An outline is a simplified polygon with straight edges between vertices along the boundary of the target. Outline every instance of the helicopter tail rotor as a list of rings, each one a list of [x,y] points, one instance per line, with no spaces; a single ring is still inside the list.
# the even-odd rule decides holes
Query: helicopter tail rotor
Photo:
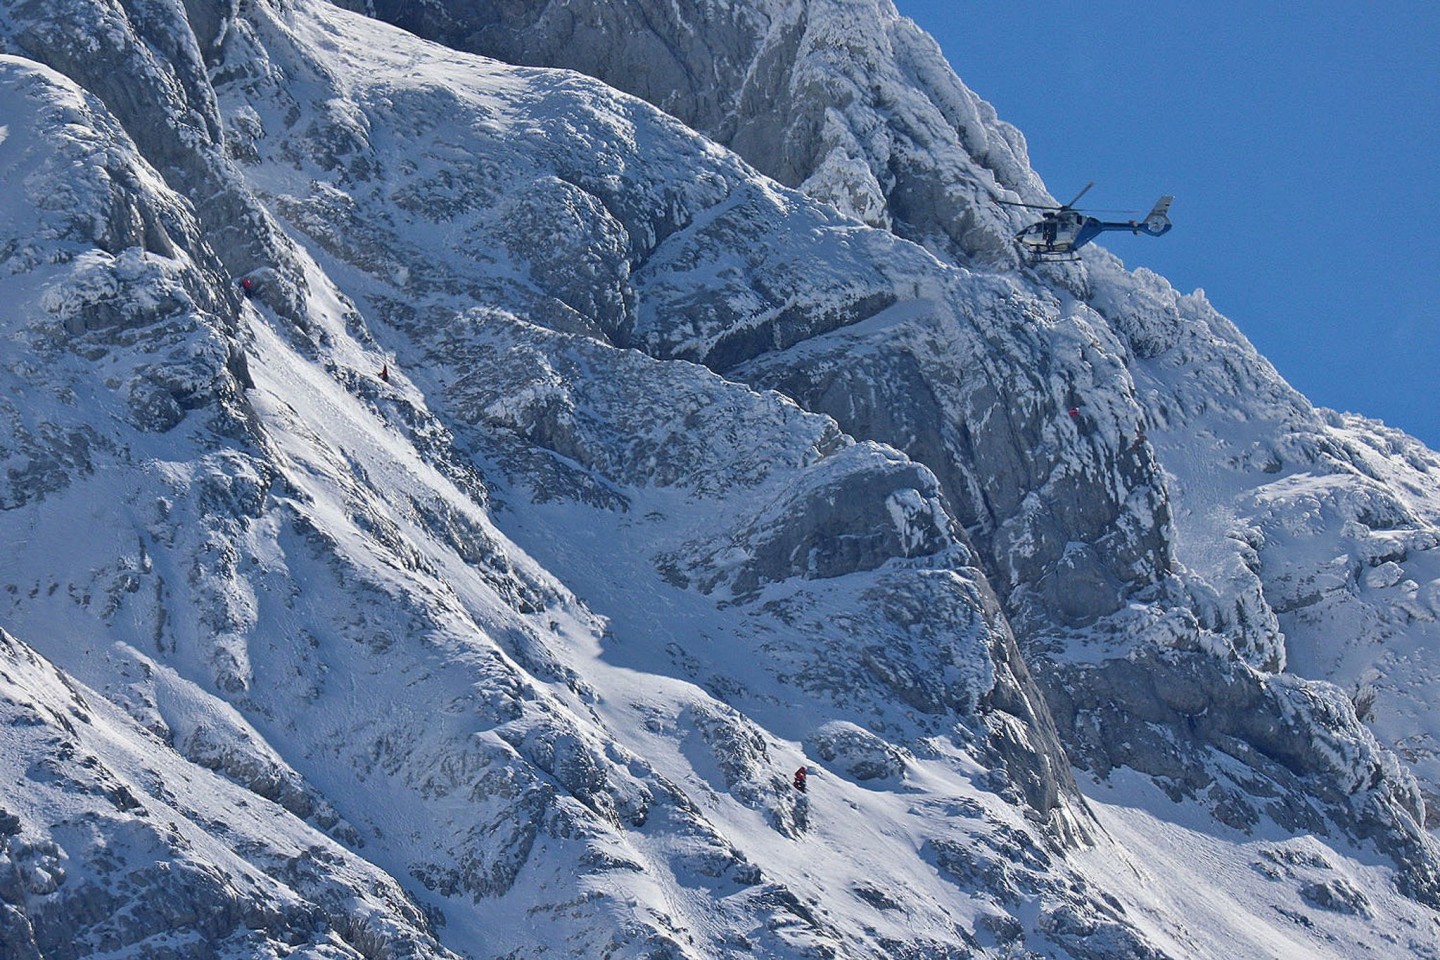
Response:
[[[1168,212],[1174,196],[1166,195],[1160,198],[1146,217],[1143,222],[1146,232],[1157,237],[1171,228],[1172,224],[1168,217]]]

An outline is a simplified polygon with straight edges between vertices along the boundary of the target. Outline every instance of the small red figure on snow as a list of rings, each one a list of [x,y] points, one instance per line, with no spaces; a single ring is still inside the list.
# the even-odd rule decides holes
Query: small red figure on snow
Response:
[[[793,785],[795,790],[802,793],[806,793],[808,770],[806,766],[802,766],[797,769],[794,775]]]
[[[1068,411],[1068,415],[1073,419],[1077,419],[1080,415],[1080,409],[1076,406],[1071,406]]]
[[[390,379],[388,371],[388,363],[381,366],[382,368],[378,375],[381,380],[388,383]]]
[[[252,277],[248,276],[242,278],[239,285],[242,292],[246,297],[252,297],[255,292],[255,282]]]

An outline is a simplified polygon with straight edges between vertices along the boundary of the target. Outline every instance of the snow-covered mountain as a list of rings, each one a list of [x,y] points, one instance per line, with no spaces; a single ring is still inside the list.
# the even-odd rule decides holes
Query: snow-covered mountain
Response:
[[[349,11],[316,0],[0,1],[0,282],[5,292],[0,495],[4,786],[0,788],[0,945],[13,957],[1037,957],[1436,956],[1440,933],[1440,720],[1440,456],[1381,424],[1312,408],[1204,301],[1094,249],[1080,265],[1023,266],[1008,242],[1020,221],[990,197],[1044,198],[1019,134],[957,80],[933,43],[883,0],[353,4]]]

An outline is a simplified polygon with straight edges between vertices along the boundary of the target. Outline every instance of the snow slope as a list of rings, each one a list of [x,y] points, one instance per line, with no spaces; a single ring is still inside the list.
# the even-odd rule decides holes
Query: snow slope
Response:
[[[1204,303],[1098,253],[1084,267],[1037,277],[886,219],[787,189],[657,109],[574,73],[509,66],[440,47],[321,3],[91,5],[76,0],[52,11],[7,6],[6,49],[43,58],[4,57],[0,168],[21,188],[5,199],[4,532],[18,550],[3,565],[7,703],[42,719],[7,726],[4,851],[24,883],[4,887],[6,949],[68,957],[57,928],[118,955],[266,955],[300,944],[317,955],[1095,957],[1435,955],[1438,850],[1423,828],[1422,786],[1377,735],[1427,776],[1425,587],[1436,515],[1431,453],[1374,425],[1316,414]],[[1009,166],[948,153],[921,168],[1034,189],[1015,136],[977,110],[971,124],[1011,146]],[[860,50],[860,73],[889,70],[895,50],[842,28],[846,5],[810,4],[805,35]],[[106,911],[94,903],[174,902],[173,869],[216,878],[224,910]],[[1363,643],[1325,654],[1331,623],[1374,624],[1388,671]],[[893,27],[932,93],[953,81],[903,26]],[[96,757],[56,772],[39,759],[68,737]],[[977,206],[969,236],[1004,235],[1004,219]],[[66,728],[65,711],[102,718],[106,736]],[[808,795],[788,785],[799,764],[813,771]],[[900,206],[878,177],[869,203]],[[734,22],[776,16],[759,4]]]

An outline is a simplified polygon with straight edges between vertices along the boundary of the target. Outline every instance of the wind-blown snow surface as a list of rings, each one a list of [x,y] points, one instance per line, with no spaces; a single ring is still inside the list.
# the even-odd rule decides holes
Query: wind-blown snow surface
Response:
[[[914,245],[780,186],[662,112],[576,74],[513,67],[444,49],[324,4],[78,3],[8,6],[0,101],[5,198],[4,523],[5,727],[3,942],[18,953],[375,956],[1346,956],[1435,953],[1438,858],[1416,781],[1322,676],[1353,689],[1363,717],[1434,785],[1435,732],[1423,711],[1434,620],[1435,455],[1363,421],[1322,420],[1205,303],[1098,255],[1086,268],[1044,278]],[[1033,191],[1013,154],[984,168],[957,152],[932,167]],[[1328,641],[1336,617],[1364,627],[1401,669]],[[961,250],[1006,224],[977,207]],[[843,10],[815,3],[806,29],[839,31]],[[812,768],[810,795],[788,785],[798,765]],[[175,875],[208,877],[204,904]],[[253,301],[233,291],[240,274],[259,281]]]

